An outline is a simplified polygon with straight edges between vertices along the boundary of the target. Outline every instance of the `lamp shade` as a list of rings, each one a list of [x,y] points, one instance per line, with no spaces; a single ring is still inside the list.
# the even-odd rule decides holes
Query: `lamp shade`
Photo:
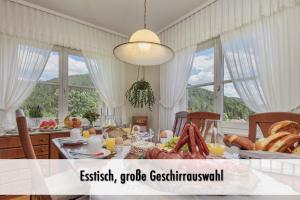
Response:
[[[161,44],[158,36],[153,32],[147,29],[141,29],[132,34],[129,40],[129,42],[125,43],[119,45],[114,48],[114,55],[120,60],[127,63],[135,65],[150,66],[159,65],[164,63],[170,60],[174,55],[172,49],[167,46]]]

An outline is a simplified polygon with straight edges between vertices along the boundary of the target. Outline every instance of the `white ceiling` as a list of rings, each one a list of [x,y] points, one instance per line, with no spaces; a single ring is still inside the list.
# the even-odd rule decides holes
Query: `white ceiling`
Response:
[[[26,1],[51,10],[88,22],[95,25],[109,29],[122,34],[129,35],[136,30],[143,27],[143,15],[144,5],[143,7],[144,0],[24,0]],[[208,0],[147,0],[147,23],[149,28],[157,32],[178,19],[205,3]]]

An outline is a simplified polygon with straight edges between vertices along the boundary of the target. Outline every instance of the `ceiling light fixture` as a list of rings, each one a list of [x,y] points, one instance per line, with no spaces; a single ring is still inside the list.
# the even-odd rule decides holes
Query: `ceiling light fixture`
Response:
[[[160,65],[168,61],[173,58],[174,54],[173,50],[169,47],[165,45],[161,44],[159,37],[153,32],[147,28],[146,24],[147,4],[146,0],[144,2],[144,28],[137,31],[132,34],[128,42],[119,45],[114,48],[113,52],[116,57],[123,62],[135,65],[147,66],[151,66]]]

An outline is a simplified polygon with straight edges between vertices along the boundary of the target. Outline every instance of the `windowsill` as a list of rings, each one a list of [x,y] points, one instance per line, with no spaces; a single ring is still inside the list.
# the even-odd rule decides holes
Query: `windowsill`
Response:
[[[235,122],[226,121],[222,122],[222,130],[223,134],[228,134],[241,136],[245,137],[248,137],[249,131],[249,123],[247,122]],[[260,129],[257,129],[257,138],[261,138],[262,136]]]
[[[222,124],[222,130],[224,134],[232,134],[247,137],[248,135],[248,123],[246,122],[237,122],[223,121]]]

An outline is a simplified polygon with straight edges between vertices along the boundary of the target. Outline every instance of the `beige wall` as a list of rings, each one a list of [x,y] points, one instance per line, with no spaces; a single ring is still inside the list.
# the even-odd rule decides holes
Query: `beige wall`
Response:
[[[159,108],[158,104],[160,92],[160,73],[159,66],[148,66],[150,67],[145,67],[145,80],[149,82],[151,84],[156,100],[156,102],[151,112],[148,108],[133,108],[130,103],[126,100],[125,101],[125,108],[126,114],[125,119],[125,123],[130,123],[131,121],[131,117],[140,115],[144,116],[148,116],[149,122],[149,127],[156,131],[158,130],[158,124],[159,112],[158,108]],[[126,91],[131,87],[132,83],[136,81],[137,79],[138,66],[128,66],[126,67],[125,76],[125,84]],[[141,73],[142,69],[141,71],[140,69],[140,75]]]

